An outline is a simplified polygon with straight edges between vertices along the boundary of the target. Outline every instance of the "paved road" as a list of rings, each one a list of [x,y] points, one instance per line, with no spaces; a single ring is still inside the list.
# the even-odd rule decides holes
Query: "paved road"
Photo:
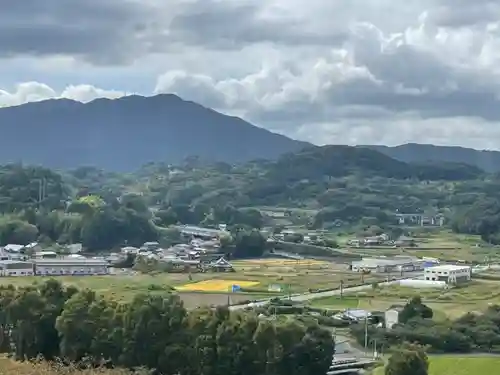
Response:
[[[369,359],[373,358],[373,353],[367,353],[351,345],[348,337],[339,335],[335,335],[335,352],[334,359],[352,358],[361,359]]]
[[[299,301],[297,302],[307,301],[313,299],[321,298],[340,295],[340,289],[330,290],[331,291],[317,292],[307,293],[296,295],[292,295],[290,299],[293,301]],[[266,305],[270,300],[269,299],[259,301],[240,305],[234,305],[230,306],[230,310],[235,310],[244,309],[248,307],[258,307]],[[372,288],[372,283],[353,287],[345,287],[343,291],[344,293],[348,293],[357,292],[370,289]],[[397,284],[401,280],[396,280],[392,281],[379,283],[380,286],[385,286]],[[416,277],[415,275],[412,279]]]

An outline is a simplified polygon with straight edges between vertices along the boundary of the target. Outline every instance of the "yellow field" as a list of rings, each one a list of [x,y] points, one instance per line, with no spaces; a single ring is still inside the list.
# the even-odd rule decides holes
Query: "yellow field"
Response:
[[[210,280],[206,280],[193,283],[190,283],[174,288],[179,291],[192,291],[215,292],[226,292],[230,290],[233,285],[237,285],[243,288],[247,287],[251,287],[259,284],[259,282],[254,281],[232,280],[219,280],[214,279]]]

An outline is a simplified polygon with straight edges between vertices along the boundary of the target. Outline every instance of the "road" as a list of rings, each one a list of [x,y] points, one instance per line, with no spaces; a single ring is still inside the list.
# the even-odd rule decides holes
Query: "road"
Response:
[[[330,290],[330,291],[306,293],[297,295],[293,295],[289,298],[293,301],[301,302],[306,301],[313,299],[328,297],[333,296],[337,296],[341,294],[340,289]],[[269,299],[248,303],[247,304],[235,305],[230,306],[230,310],[237,310],[244,309],[248,307],[257,307],[264,306],[271,300]],[[346,287],[343,289],[343,293],[350,293],[368,290],[372,288],[372,283],[353,287]],[[386,286],[391,285],[398,284],[401,279],[391,281],[378,283],[381,286]],[[407,279],[414,279],[420,275],[413,275],[413,277]]]

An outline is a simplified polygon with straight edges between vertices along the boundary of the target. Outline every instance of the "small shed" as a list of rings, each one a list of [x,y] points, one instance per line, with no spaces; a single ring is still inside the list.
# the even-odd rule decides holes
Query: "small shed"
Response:
[[[395,325],[399,323],[399,316],[401,312],[404,308],[404,306],[394,305],[393,305],[386,311],[384,315],[385,321],[385,327],[388,329],[392,329]]]

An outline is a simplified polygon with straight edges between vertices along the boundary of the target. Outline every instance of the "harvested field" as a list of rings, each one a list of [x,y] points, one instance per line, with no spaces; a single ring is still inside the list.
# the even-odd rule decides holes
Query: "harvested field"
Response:
[[[178,290],[182,298],[188,298],[187,306],[194,306],[197,298],[191,297],[184,297],[184,292],[204,292],[208,294],[218,293],[226,294],[231,285],[235,284],[244,289],[243,293],[231,293],[232,297],[236,299],[241,294],[243,300],[251,300],[282,295],[286,293],[300,293],[312,290],[338,288],[342,279],[345,287],[382,280],[383,275],[363,275],[348,270],[346,264],[340,264],[326,261],[312,260],[264,259],[253,259],[232,261],[236,272],[228,273],[163,273],[148,275],[128,271],[106,276],[59,276],[54,278],[67,285],[73,285],[81,289],[91,289],[96,292],[118,300],[129,300],[139,293],[154,293],[159,294],[169,292],[174,289]],[[46,277],[32,276],[34,277],[0,277],[0,285],[26,286],[47,281]],[[201,298],[197,297],[200,305],[209,304],[218,304],[221,299],[214,297]],[[282,292],[269,292],[269,285],[279,285]],[[227,297],[223,303],[227,303]]]
[[[262,299],[269,298],[269,295],[265,295],[241,293],[211,293],[189,292],[181,292],[179,295],[183,301],[184,305],[187,309],[191,309],[196,308],[202,306],[208,306],[227,305],[228,301],[232,304],[244,303],[250,301]]]

